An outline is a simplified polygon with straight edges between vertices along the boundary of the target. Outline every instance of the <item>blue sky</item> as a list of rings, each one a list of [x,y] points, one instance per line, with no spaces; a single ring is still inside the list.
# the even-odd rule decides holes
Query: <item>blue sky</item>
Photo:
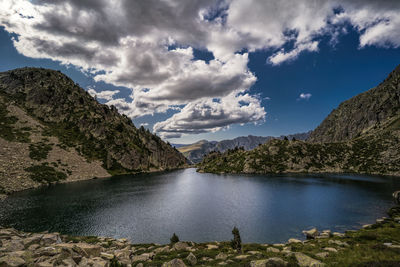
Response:
[[[100,102],[116,105],[119,110],[131,117],[137,126],[143,125],[173,143],[192,143],[201,139],[214,140],[228,139],[243,135],[276,136],[313,130],[341,102],[379,84],[400,62],[400,40],[398,10],[393,8],[394,1],[385,1],[379,8],[372,3],[354,6],[343,1],[326,1],[343,5],[343,9],[333,9],[334,5],[303,7],[305,15],[316,10],[321,13],[309,20],[296,13],[302,19],[299,24],[282,24],[285,16],[279,16],[279,5],[273,7],[278,15],[272,22],[278,25],[274,28],[267,28],[269,21],[249,19],[234,8],[256,12],[260,9],[272,10],[263,0],[251,7],[239,1],[232,1],[230,5],[220,1],[210,8],[214,1],[198,6],[190,7],[197,12],[208,12],[201,25],[192,20],[193,14],[182,13],[178,18],[166,6],[164,13],[168,23],[135,21],[138,28],[121,31],[121,35],[97,35],[101,29],[83,28],[90,24],[90,20],[78,25],[70,32],[68,23],[73,24],[66,14],[58,14],[57,22],[40,20],[30,31],[26,31],[27,19],[34,22],[38,14],[57,8],[57,4],[28,5],[20,0],[24,7],[17,6],[7,7],[15,13],[0,14],[0,71],[27,66],[34,66],[60,70],[93,94],[97,94]],[[82,13],[91,14],[102,6],[84,6],[78,1],[67,1],[63,4]],[[366,24],[366,17],[359,17],[364,13],[379,14]],[[130,9],[149,8],[142,3],[135,6],[132,0]],[[168,36],[161,38],[159,33],[152,35],[146,31],[167,32]],[[178,26],[170,21],[188,20],[185,26]],[[264,31],[255,30],[246,26],[265,27]],[[99,25],[112,30],[114,23]],[[240,34],[229,35],[233,29]],[[247,39],[240,37],[245,31]],[[142,44],[143,37],[149,40]]]

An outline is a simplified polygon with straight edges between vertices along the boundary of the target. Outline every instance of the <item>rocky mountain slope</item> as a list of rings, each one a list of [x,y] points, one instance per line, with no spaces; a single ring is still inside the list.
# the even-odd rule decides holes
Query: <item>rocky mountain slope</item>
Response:
[[[341,103],[338,108],[332,111],[328,116],[311,134],[308,140],[311,142],[334,142],[350,140],[365,133],[389,119],[400,113],[400,92],[399,88],[400,76],[400,64],[383,82],[376,87],[369,90]]]
[[[244,173],[297,173],[342,172],[393,175],[400,176],[400,104],[399,100],[400,90],[400,67],[397,67],[382,84],[343,103],[324,120],[321,124],[311,135],[308,141],[272,140],[250,151],[246,151],[238,149],[228,151],[224,153],[210,153],[199,165],[198,170],[202,172],[212,172],[221,173],[225,172]]]
[[[129,118],[118,113],[115,107],[100,104],[82,88],[66,76],[59,72],[51,70],[34,68],[23,68],[0,73],[0,191],[6,193],[36,186],[45,183],[57,181],[66,181],[107,176],[111,174],[164,170],[183,166],[187,161],[182,154],[159,138],[143,128],[137,129]]]
[[[194,163],[198,163],[201,162],[204,156],[213,151],[224,152],[230,149],[233,149],[237,147],[241,147],[245,150],[249,150],[253,149],[262,144],[272,139],[283,139],[286,137],[290,140],[294,138],[297,140],[306,140],[309,136],[309,132],[307,133],[302,133],[285,136],[275,137],[269,136],[265,137],[259,136],[251,136],[253,135],[239,137],[229,140],[216,141],[212,141],[202,140],[190,145],[179,146],[178,149],[183,155]]]

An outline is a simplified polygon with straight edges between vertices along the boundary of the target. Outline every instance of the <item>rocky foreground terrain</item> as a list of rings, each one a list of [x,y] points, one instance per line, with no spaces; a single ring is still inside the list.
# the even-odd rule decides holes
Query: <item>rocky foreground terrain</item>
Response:
[[[379,86],[352,98],[343,103],[326,118],[316,130],[311,133],[310,137],[307,141],[291,140],[272,140],[250,151],[236,148],[223,153],[215,152],[208,154],[198,166],[198,171],[202,172],[223,173],[257,173],[261,174],[272,173],[357,173],[400,176],[400,65]]]
[[[0,266],[35,266],[39,267],[62,266],[68,267],[79,266],[113,267],[118,266],[131,266],[135,267],[150,266],[175,267],[194,266],[248,266],[255,267],[280,266],[400,266],[400,207],[394,207],[389,212],[389,217],[378,219],[374,225],[364,225],[362,230],[338,233],[327,230],[320,232],[315,228],[304,232],[308,240],[289,239],[286,244],[243,244],[241,253],[232,249],[229,242],[196,243],[190,242],[179,242],[167,245],[153,244],[130,244],[127,239],[116,239],[100,237],[76,237],[51,233],[28,233],[9,228],[0,228]]]
[[[62,73],[54,70],[34,68],[23,68],[0,73],[0,195],[55,182],[67,182],[108,176],[116,174],[158,171],[179,168],[186,164],[186,158],[175,149],[142,127],[136,128],[131,119],[118,113],[115,107],[100,104],[82,88]]]

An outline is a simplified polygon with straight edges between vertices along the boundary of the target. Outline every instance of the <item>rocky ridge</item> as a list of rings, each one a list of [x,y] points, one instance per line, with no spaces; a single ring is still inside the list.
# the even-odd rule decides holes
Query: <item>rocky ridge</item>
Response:
[[[135,267],[152,266],[173,267],[196,266],[248,266],[255,267],[278,266],[395,266],[400,263],[400,207],[394,207],[389,212],[389,217],[376,220],[376,224],[366,225],[361,230],[342,233],[332,232],[328,229],[321,232],[316,229],[305,231],[306,241],[290,238],[286,244],[243,244],[241,253],[232,249],[229,242],[213,242],[209,243],[179,242],[165,245],[155,244],[132,244],[126,239],[117,239],[91,236],[87,237],[77,237],[45,232],[41,233],[29,233],[16,230],[12,228],[0,228],[0,266],[36,266],[40,267],[61,266],[65,267],[86,266],[106,267],[111,266],[131,266]]]
[[[179,145],[178,150],[186,157],[194,163],[200,163],[206,154],[214,151],[219,152],[224,152],[228,150],[233,149],[237,147],[241,147],[245,150],[250,150],[255,148],[260,145],[265,143],[270,140],[274,139],[278,139],[283,140],[285,137],[290,140],[294,139],[299,140],[306,140],[309,136],[310,132],[305,133],[301,133],[284,136],[277,137],[269,136],[264,137],[262,136],[254,136],[250,135],[246,136],[241,136],[230,140],[214,141],[201,140],[193,144],[187,145]]]
[[[400,104],[396,99],[400,92],[400,67],[397,67],[381,85],[345,102],[325,120],[321,124],[311,135],[308,141],[272,140],[250,151],[246,151],[239,149],[229,150],[224,153],[215,152],[208,155],[198,166],[198,171],[202,172],[225,173],[258,173],[262,174],[271,173],[357,173],[400,176]],[[380,110],[379,122],[367,112],[370,106]],[[361,106],[354,103],[365,102],[360,100],[377,98],[376,103],[369,103],[369,106]],[[352,130],[354,125],[359,125],[358,130]],[[359,118],[360,114],[366,117]],[[351,123],[355,121],[363,123]]]
[[[0,73],[0,195],[37,186],[54,182],[66,182],[108,176],[116,174],[159,171],[183,167],[186,163],[185,157],[167,143],[143,128],[136,128],[129,118],[118,113],[115,107],[109,107],[98,102],[69,78],[60,72],[46,69],[30,68],[23,68]]]

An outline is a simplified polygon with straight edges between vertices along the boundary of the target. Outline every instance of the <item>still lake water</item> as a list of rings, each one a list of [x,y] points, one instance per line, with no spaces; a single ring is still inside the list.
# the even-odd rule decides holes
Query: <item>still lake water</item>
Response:
[[[283,175],[277,176],[255,175],[220,175],[196,173],[195,169],[185,169],[172,172],[131,176],[123,176],[65,184],[21,192],[13,195],[0,204],[0,225],[10,226],[27,231],[56,231],[67,234],[107,236],[119,238],[126,237],[135,243],[168,243],[171,235],[176,232],[181,240],[188,240],[198,242],[230,240],[232,227],[237,226],[244,242],[283,242],[292,237],[302,237],[301,231],[313,227],[335,231],[360,228],[362,224],[373,223],[378,216],[385,216],[385,211],[393,205],[391,193],[400,189],[400,178],[342,175]]]

